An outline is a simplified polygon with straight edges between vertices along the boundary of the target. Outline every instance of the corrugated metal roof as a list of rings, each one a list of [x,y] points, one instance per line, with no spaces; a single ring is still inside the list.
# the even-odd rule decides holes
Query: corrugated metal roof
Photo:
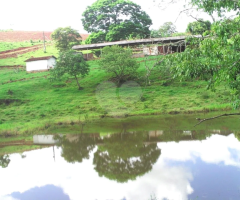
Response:
[[[43,60],[47,60],[51,58],[53,58],[58,59],[54,56],[47,56],[43,57],[33,57],[26,60],[24,61],[27,62],[34,61]]]
[[[72,49],[77,50],[83,50],[94,49],[103,48],[103,47],[116,45],[123,46],[132,45],[143,44],[147,44],[164,43],[175,42],[183,40],[187,39],[186,38],[186,36],[178,36],[176,37],[155,38],[146,39],[132,40],[127,40],[112,42],[100,43],[85,45],[76,45],[72,47]],[[202,37],[198,35],[197,35],[193,37]]]

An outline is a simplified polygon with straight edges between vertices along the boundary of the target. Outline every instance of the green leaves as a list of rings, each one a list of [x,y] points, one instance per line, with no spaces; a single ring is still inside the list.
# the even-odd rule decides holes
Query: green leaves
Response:
[[[171,35],[177,32],[176,30],[176,26],[171,22],[166,22],[157,30],[152,30],[151,33],[151,37],[153,38],[168,37],[173,36]]]
[[[89,72],[89,66],[83,58],[81,53],[76,52],[72,50],[68,51],[60,52],[59,57],[57,61],[57,63],[54,69],[52,70],[51,71],[52,79],[59,79],[64,75],[66,74],[75,78],[78,85],[78,88],[81,89],[77,76],[81,75],[82,77],[86,76]]]
[[[106,33],[105,33],[101,31],[100,31],[96,33],[93,33],[89,36],[88,37],[85,42],[85,44],[101,43],[103,43],[106,39],[105,40],[106,36]]]
[[[235,108],[240,104],[236,103],[240,100],[240,42],[240,28],[239,17],[233,20],[226,20],[215,23],[212,27],[211,33],[208,37],[204,38],[189,38],[188,41],[189,44],[184,52],[180,54],[176,55],[169,55],[168,58],[173,68],[175,76],[183,78],[200,78],[208,81],[208,89],[215,90],[215,85],[220,84],[224,84],[232,90],[232,94],[234,98],[233,104]]]
[[[205,10],[203,11],[210,13],[211,15],[214,11],[218,12],[219,17],[220,16],[225,12],[232,10],[237,11],[239,12],[240,8],[240,1],[238,0],[191,0],[191,3],[194,5],[198,6],[198,8],[201,8]]]
[[[64,51],[69,50],[75,45],[79,45],[81,42],[81,37],[79,33],[75,30],[70,27],[66,27],[64,28],[59,28],[54,31],[51,35],[51,37],[55,43],[56,48],[60,51]]]
[[[120,0],[98,0],[91,6],[87,7],[86,11],[83,13],[82,23],[85,30],[94,34],[98,34],[91,36],[98,39],[103,39],[103,32],[105,35],[105,41],[114,41],[118,40],[125,39],[131,34],[139,35],[144,38],[150,35],[149,27],[151,26],[152,22],[149,16],[143,11],[142,11],[140,6],[130,1]],[[99,43],[101,41],[94,42],[96,41],[92,39],[87,42],[95,43]]]
[[[176,32],[176,26],[171,22],[165,22],[159,29],[159,31],[158,29],[160,35],[162,36],[160,37],[168,37],[172,35],[172,34]]]
[[[113,46],[111,47],[107,47],[103,48],[103,50],[101,58],[99,62],[100,67],[108,73],[111,73],[112,75],[116,80],[119,85],[122,81],[124,81],[134,77],[136,75],[136,71],[139,67],[139,65],[136,60],[132,57],[132,53],[130,49],[125,49],[121,47],[117,46]]]
[[[188,24],[187,29],[186,31],[191,33],[193,35],[203,35],[204,32],[212,30],[211,29],[211,22],[209,21],[205,21],[201,19],[199,21],[193,22]]]

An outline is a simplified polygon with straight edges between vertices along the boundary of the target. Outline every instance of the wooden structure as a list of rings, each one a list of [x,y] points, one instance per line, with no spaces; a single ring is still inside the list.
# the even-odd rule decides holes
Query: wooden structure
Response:
[[[183,41],[183,43],[186,39],[186,36],[176,36],[178,37],[173,37],[155,38],[145,39],[131,40],[127,40],[112,42],[98,43],[94,44],[82,45],[76,45],[72,47],[72,49],[77,50],[84,50],[99,49],[103,48],[107,46],[119,45],[120,46],[130,46],[145,45],[158,44],[162,44],[162,46],[166,44],[166,45],[169,44]],[[197,35],[193,37],[202,37],[198,35]]]

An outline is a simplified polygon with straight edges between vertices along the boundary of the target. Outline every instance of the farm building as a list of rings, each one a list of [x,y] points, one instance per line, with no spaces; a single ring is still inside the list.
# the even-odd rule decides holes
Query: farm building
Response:
[[[154,45],[156,46],[143,47],[143,54],[146,55],[163,55],[170,54],[176,52],[182,52],[184,51],[186,47],[184,46],[172,46],[168,45],[164,46],[160,46]]]
[[[26,71],[29,72],[46,71],[47,71],[52,68],[54,68],[54,67],[56,63],[56,57],[54,56],[47,56],[45,57],[33,57],[29,59],[25,60],[26,64]]]

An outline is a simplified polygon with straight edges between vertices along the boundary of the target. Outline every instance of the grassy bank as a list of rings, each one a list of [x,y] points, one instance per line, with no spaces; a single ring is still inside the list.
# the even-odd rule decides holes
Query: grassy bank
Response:
[[[142,133],[147,134],[151,133],[162,132],[163,134],[158,135],[155,141],[162,142],[176,141],[177,142],[184,140],[204,140],[213,134],[228,135],[233,133],[240,141],[240,123],[236,123],[237,118],[234,116],[224,117],[208,121],[198,126],[194,127],[197,122],[196,118],[207,118],[222,114],[222,112],[212,112],[208,113],[200,113],[188,115],[184,114],[174,115],[142,116],[135,116],[124,118],[105,118],[94,120],[88,120],[84,122],[84,126],[82,123],[72,123],[71,125],[65,124],[57,124],[46,127],[42,130],[35,132],[28,132],[27,134],[17,135],[0,136],[0,155],[15,153],[20,153],[28,150],[49,147],[46,145],[33,145],[33,135],[38,134],[45,135],[59,134],[64,135],[66,134],[70,136],[71,134],[75,137],[76,135],[87,134],[104,137],[113,134],[137,133],[142,134]]]
[[[84,90],[77,90],[77,86],[74,79],[63,78],[63,80],[58,82],[50,82],[48,78],[49,73],[47,72],[28,74],[23,70],[18,72],[12,69],[1,69],[0,72],[0,100],[1,98],[0,107],[1,111],[0,120],[0,132],[3,133],[10,131],[16,133],[23,133],[31,130],[42,129],[50,124],[56,124],[64,122],[68,123],[82,121],[88,119],[118,116],[135,115],[145,115],[174,113],[188,113],[231,109],[230,100],[230,94],[224,86],[218,87],[215,93],[206,90],[206,83],[203,81],[195,81],[181,82],[177,81],[171,82],[166,81],[158,69],[153,72],[151,78],[152,82],[151,86],[145,87],[142,78],[145,72],[144,64],[142,62],[139,71],[139,78],[135,80],[134,87],[124,85],[118,89],[113,85],[106,84],[105,81],[110,80],[110,75],[99,69],[99,67],[96,61],[88,61],[91,67],[90,74],[80,81]]]

